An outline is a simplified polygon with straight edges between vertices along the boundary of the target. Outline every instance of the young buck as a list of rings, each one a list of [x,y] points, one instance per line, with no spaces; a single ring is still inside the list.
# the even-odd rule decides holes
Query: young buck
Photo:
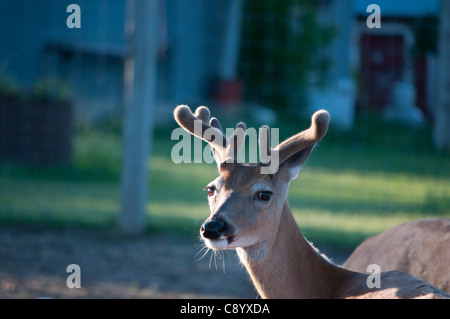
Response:
[[[272,173],[260,173],[271,164],[264,161],[256,164],[243,163],[237,157],[238,149],[243,145],[245,126],[242,122],[238,124],[233,134],[228,138],[223,132],[217,119],[213,118],[208,122],[211,112],[205,107],[198,107],[194,115],[186,105],[180,105],[174,111],[174,116],[179,125],[192,134],[206,141],[211,145],[214,157],[218,166],[219,176],[206,186],[211,213],[199,230],[206,246],[215,250],[228,249],[236,249],[239,257],[249,274],[260,296],[264,298],[444,298],[450,296],[427,283],[403,272],[395,271],[381,273],[381,288],[369,288],[370,275],[346,270],[331,263],[321,256],[304,237],[297,226],[287,200],[288,189],[290,181],[296,178],[300,168],[306,161],[315,145],[325,134],[328,128],[329,114],[323,110],[313,114],[310,128],[289,138],[272,150],[269,146],[269,129],[266,125],[260,131],[260,155],[278,153],[279,165]],[[202,121],[201,125],[194,125],[195,120]]]
[[[434,285],[445,292],[450,293],[450,219],[440,218],[433,218],[407,222],[393,227],[376,236],[367,239],[357,247],[342,267],[355,271],[365,271],[368,265],[376,263],[384,270],[400,270],[409,273]]]

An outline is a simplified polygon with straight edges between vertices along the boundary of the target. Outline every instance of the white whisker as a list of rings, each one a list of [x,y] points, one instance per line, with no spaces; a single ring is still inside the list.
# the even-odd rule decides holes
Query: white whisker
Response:
[[[225,251],[227,254],[229,261],[232,262],[231,257],[229,251],[230,250],[225,250]]]
[[[215,255],[215,253],[213,249],[211,252],[211,254],[209,262],[209,268],[211,268],[211,262],[214,254],[215,257]],[[215,260],[215,259],[214,257],[214,262]]]
[[[216,258],[218,251],[219,250],[213,250],[214,258],[215,269],[217,270],[217,263]]]
[[[221,250],[222,254],[222,260],[223,272],[225,275],[225,259],[224,252],[225,251]]]
[[[204,258],[204,257],[208,252],[211,249],[205,246],[203,246],[197,253],[194,257],[194,258],[198,255],[204,250],[205,250],[201,256],[197,259],[196,258],[196,262],[197,262]]]

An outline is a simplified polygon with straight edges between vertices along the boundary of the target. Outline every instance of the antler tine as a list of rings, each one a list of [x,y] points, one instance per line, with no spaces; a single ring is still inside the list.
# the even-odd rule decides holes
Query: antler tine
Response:
[[[217,161],[222,162],[226,160],[239,160],[237,155],[244,143],[246,126],[243,122],[239,122],[236,127],[231,136],[227,138],[218,120],[214,116],[209,120],[210,116],[210,112],[208,108],[204,106],[201,106],[197,108],[194,115],[187,105],[178,105],[174,111],[174,118],[180,126],[193,135],[203,139],[211,145],[214,156],[218,155]],[[195,123],[196,120],[201,120],[201,126]]]
[[[239,122],[236,126],[235,130],[233,132],[228,139],[228,143],[226,151],[226,159],[236,160],[240,163],[240,159],[238,158],[238,154],[243,145],[245,141],[245,133],[246,127],[244,123],[243,122]]]
[[[240,136],[239,137],[239,142],[240,142],[237,146],[238,150],[240,150],[245,140],[245,136],[246,126],[244,122],[240,122],[236,124],[235,132],[239,130],[241,130],[243,134]]]
[[[226,137],[221,130],[207,124],[210,114],[209,109],[203,106],[196,109],[195,116],[187,105],[180,105],[175,108],[174,113],[174,117],[178,124],[187,131],[193,135],[198,137],[204,140],[210,144],[216,150],[221,154],[225,154],[225,148],[227,144],[227,140]],[[196,126],[195,123],[196,120],[201,120],[201,126]],[[207,134],[204,133],[208,130]]]
[[[311,127],[287,139],[278,145],[275,149],[279,151],[279,163],[284,162],[288,158],[299,151],[304,148],[312,145],[318,142],[326,133],[328,128],[329,122],[329,115],[327,111],[323,110],[319,110],[312,115],[311,122]]]
[[[270,155],[271,155],[270,138],[270,130],[269,126],[265,125],[259,129],[259,136],[258,140],[259,148],[260,162],[263,164],[268,164]]]
[[[225,132],[224,132],[220,123],[217,118],[213,117],[212,117],[209,122],[209,125],[212,127],[214,127],[220,130],[223,134],[224,136],[225,134]]]
[[[203,123],[208,123],[211,114],[208,108],[204,106],[201,106],[197,108],[194,115],[196,117],[199,119],[201,119]]]

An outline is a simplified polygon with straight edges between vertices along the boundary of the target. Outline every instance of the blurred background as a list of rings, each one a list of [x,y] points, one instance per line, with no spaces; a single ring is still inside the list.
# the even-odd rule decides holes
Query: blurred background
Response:
[[[303,234],[340,264],[361,241],[392,226],[418,218],[450,216],[450,74],[450,42],[450,0],[380,0],[376,1],[354,0],[216,0],[75,0],[0,1],[0,298],[70,297],[162,298],[171,297],[256,297],[250,282],[233,253],[217,254],[203,250],[197,232],[209,213],[204,186],[218,175],[214,163],[174,163],[171,158],[172,147],[179,142],[171,133],[177,126],[171,114],[176,105],[208,106],[224,127],[233,127],[239,120],[254,128],[267,124],[280,130],[280,141],[308,127],[312,112],[324,108],[331,113],[331,128],[290,188],[289,201]],[[81,289],[69,289],[66,284],[68,264],[81,265]],[[367,9],[374,2],[380,10]]]

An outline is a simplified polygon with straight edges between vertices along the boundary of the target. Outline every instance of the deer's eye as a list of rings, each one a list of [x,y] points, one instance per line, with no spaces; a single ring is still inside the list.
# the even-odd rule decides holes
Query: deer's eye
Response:
[[[273,193],[270,191],[260,191],[256,193],[255,196],[258,200],[265,201],[269,201],[271,198]]]
[[[206,190],[208,194],[208,197],[212,197],[215,193],[216,189],[214,186],[208,186],[203,190]]]

